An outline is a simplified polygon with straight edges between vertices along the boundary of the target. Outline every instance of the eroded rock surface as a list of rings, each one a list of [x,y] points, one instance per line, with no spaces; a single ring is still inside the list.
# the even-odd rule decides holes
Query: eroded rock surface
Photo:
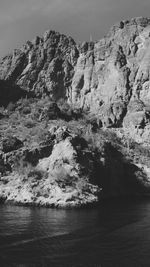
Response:
[[[108,34],[101,40],[94,42],[85,42],[77,45],[72,38],[53,31],[48,31],[41,37],[36,37],[32,42],[28,42],[19,49],[1,59],[0,64],[0,105],[6,107],[10,101],[14,102],[20,98],[13,110],[8,109],[0,111],[0,133],[3,140],[3,145],[1,140],[0,170],[1,174],[0,183],[0,198],[14,203],[64,207],[80,206],[98,202],[101,186],[103,190],[101,194],[105,197],[116,196],[131,194],[149,193],[150,189],[149,165],[150,123],[150,19],[144,18],[137,18],[127,21],[123,21],[113,26]],[[4,132],[10,124],[12,133],[20,137],[18,125],[28,141],[25,145],[25,138],[4,140]],[[48,132],[48,139],[43,144],[39,143],[40,136],[39,132],[47,130],[48,125],[51,125]],[[104,147],[101,147],[100,136],[100,127],[109,137]],[[16,157],[23,164],[18,171],[15,167]],[[65,126],[73,119],[74,132]],[[112,145],[108,144],[113,141],[114,133],[121,139]],[[81,134],[76,134],[75,127],[82,127]],[[21,98],[25,96],[30,98],[23,103]],[[34,147],[24,147],[27,143]],[[87,132],[83,134],[84,124]],[[32,138],[30,143],[29,139],[30,133]],[[64,127],[60,126],[64,120]],[[37,139],[35,134],[39,135]]]
[[[149,122],[149,102],[150,98],[149,81],[150,64],[149,60],[150,52],[150,19],[144,18],[136,18],[128,21],[123,21],[112,27],[109,33],[102,39],[96,42],[85,42],[79,45],[71,38],[53,31],[48,31],[41,37],[37,37],[31,42],[28,41],[22,48],[3,58],[0,63],[0,79],[14,82],[19,87],[28,91],[32,91],[37,95],[41,95],[48,94],[56,100],[62,98],[67,100],[72,106],[77,107],[96,115],[102,123],[103,126],[110,127],[119,127],[123,125],[128,129],[127,121],[135,119],[133,128],[140,126],[142,121],[147,125]],[[142,103],[143,107],[140,106],[141,111],[134,111],[130,112],[130,107],[134,102],[138,103]],[[126,116],[127,116],[126,123],[123,123]]]
[[[0,63],[0,79],[14,82],[21,88],[27,91],[34,91],[35,94],[40,96],[46,94],[52,95],[56,99],[66,96],[68,90],[71,84],[71,80],[74,73],[74,68],[78,55],[78,51],[76,45],[74,41],[71,37],[67,37],[56,32],[52,31],[47,31],[42,38],[38,37],[31,42],[28,41],[21,49],[15,50],[14,49],[13,53],[3,58]]]
[[[77,135],[65,126],[52,125],[49,130],[50,143],[44,146],[39,145],[35,150],[22,147],[17,150],[1,154],[0,163],[0,199],[7,203],[23,205],[33,205],[51,207],[65,208],[80,207],[94,204],[98,202],[103,198],[117,197],[121,196],[142,195],[150,193],[150,183],[149,166],[146,161],[150,158],[146,155],[144,161],[140,161],[136,162],[128,156],[122,145],[122,151],[117,148],[116,143],[113,145],[105,139],[100,141],[99,145],[94,148],[95,143],[91,146],[89,142],[81,136]],[[96,137],[95,142],[98,142],[98,135]]]
[[[37,205],[55,207],[80,207],[98,202],[99,198],[99,194],[101,190],[99,186],[90,182],[90,179],[93,173],[93,167],[91,164],[92,154],[88,155],[86,151],[87,147],[86,141],[70,132],[66,127],[52,127],[55,129],[50,129],[51,134],[55,135],[55,143],[49,156],[39,159],[38,163],[34,169],[31,168],[31,165],[27,165],[27,168],[23,167],[20,173],[15,171],[10,175],[2,177],[0,181],[0,198],[5,200],[6,202],[10,202],[18,204]]]

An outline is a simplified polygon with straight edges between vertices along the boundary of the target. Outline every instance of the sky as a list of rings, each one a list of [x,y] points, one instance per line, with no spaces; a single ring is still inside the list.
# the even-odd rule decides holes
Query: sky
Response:
[[[37,35],[41,36],[48,29],[59,31],[61,33],[72,36],[76,42],[89,41],[91,35],[93,40],[97,40],[103,37],[109,30],[112,25],[121,20],[139,16],[150,17],[150,0],[0,0],[0,57],[4,56],[15,48],[18,48],[28,40],[32,40]]]

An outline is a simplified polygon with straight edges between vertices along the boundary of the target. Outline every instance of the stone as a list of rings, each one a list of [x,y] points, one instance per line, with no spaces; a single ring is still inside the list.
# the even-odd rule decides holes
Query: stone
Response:
[[[60,132],[62,137],[54,144],[53,148],[48,157],[44,157],[39,160],[35,168],[31,168],[31,164],[26,169],[25,173],[19,174],[15,172],[10,175],[12,176],[6,176],[7,184],[4,180],[0,181],[0,197],[4,199],[8,202],[25,205],[36,205],[62,208],[73,207],[79,207],[96,203],[98,202],[101,189],[100,187],[91,183],[90,178],[92,172],[89,154],[87,157],[87,161],[84,163],[85,153],[83,156],[82,145],[79,144],[83,142],[78,136],[69,134],[69,130],[64,127],[59,127],[56,129],[51,129],[51,133],[55,131],[56,139]],[[64,135],[67,131],[68,135]],[[76,142],[76,138],[78,138],[78,142]]]
[[[40,205],[54,207],[75,207],[99,202],[100,190],[102,186],[102,196],[107,197],[131,194],[149,193],[150,188],[149,177],[149,156],[150,134],[150,34],[150,19],[140,17],[122,21],[113,26],[105,37],[95,42],[84,42],[79,45],[71,38],[54,31],[49,30],[41,37],[36,37],[32,42],[28,42],[19,49],[15,50],[0,60],[0,105],[6,107],[11,100],[14,104],[20,97],[33,95],[38,103],[38,98],[42,98],[43,103],[38,115],[36,126],[42,122],[46,121],[45,126],[49,132],[43,144],[37,144],[37,148],[25,148],[20,140],[14,136],[1,140],[2,156],[0,160],[0,170],[2,174],[0,182],[0,198],[6,201],[26,205]],[[27,165],[22,174],[13,167],[17,156]],[[32,109],[31,113],[26,109],[23,119],[30,123],[32,116]],[[32,128],[26,127],[28,132],[32,134],[31,129],[35,130],[35,124],[31,123]],[[8,123],[12,115],[17,111],[13,110],[7,115]],[[7,172],[10,161],[11,175]],[[74,132],[78,132],[78,125],[80,129],[80,136]],[[2,117],[0,122],[2,127],[4,118]],[[68,126],[69,125],[75,130],[71,131]],[[118,142],[117,136],[121,136]],[[32,107],[36,110],[34,103]],[[106,143],[102,145],[105,139]]]
[[[150,66],[149,62],[150,30],[150,19],[140,17],[129,20],[123,21],[113,26],[107,35],[102,39],[95,42],[85,42],[80,45],[76,44],[72,38],[50,30],[46,31],[43,37],[37,37],[32,42],[28,42],[19,49],[13,51],[13,53],[3,58],[0,62],[0,79],[4,81],[11,81],[21,90],[25,89],[26,91],[33,92],[37,96],[41,96],[48,95],[55,100],[63,99],[69,103],[73,108],[77,108],[83,111],[87,111],[96,116],[102,122],[102,126],[107,127],[121,127],[128,111],[128,106],[136,99],[142,102],[144,106],[148,105],[150,96],[149,89],[149,72]]]

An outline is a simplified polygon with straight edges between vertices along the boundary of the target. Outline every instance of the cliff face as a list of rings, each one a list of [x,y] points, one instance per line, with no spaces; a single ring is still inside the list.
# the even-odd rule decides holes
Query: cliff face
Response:
[[[36,37],[32,42],[28,42],[22,47],[0,60],[0,107],[0,134],[0,200],[22,204],[30,204],[60,207],[69,207],[80,206],[95,203],[102,197],[108,197],[124,195],[150,194],[150,166],[149,162],[150,126],[150,19],[136,18],[129,21],[123,21],[113,27],[104,38],[96,42],[87,42],[77,45],[73,39],[52,31],[47,31],[42,38]]]
[[[21,49],[15,50],[14,49],[13,53],[3,58],[0,63],[0,78],[3,80],[7,80],[12,82],[16,84],[21,88],[29,91],[33,91],[37,97],[46,94],[52,95],[55,99],[64,98],[67,94],[68,88],[70,87],[72,78],[74,73],[74,67],[76,63],[78,55],[78,51],[75,43],[73,39],[60,34],[53,31],[47,31],[42,38],[37,37],[31,42],[28,41]]]
[[[113,27],[106,37],[96,42],[86,42],[78,46],[73,39],[65,36],[53,31],[47,31],[42,38],[38,37],[31,42],[27,42],[20,50],[16,50],[10,55],[3,58],[0,63],[0,79],[10,81],[14,83],[22,89],[34,92],[37,96],[40,95],[48,94],[56,100],[61,98],[65,99],[74,106],[79,107],[84,110],[96,115],[105,127],[119,127],[123,124],[125,128],[133,127],[133,129],[149,125],[149,105],[150,93],[149,89],[150,53],[150,19],[142,18],[136,18],[129,21],[123,21]]]

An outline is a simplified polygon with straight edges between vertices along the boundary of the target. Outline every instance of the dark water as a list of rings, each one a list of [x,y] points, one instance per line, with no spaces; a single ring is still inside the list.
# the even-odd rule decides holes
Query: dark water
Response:
[[[34,266],[70,267],[129,267],[150,266],[150,200],[131,200],[123,201],[121,200],[102,202],[100,206],[93,209],[71,210],[58,210],[38,208],[18,207],[0,205],[0,267],[6,266],[25,267]]]

